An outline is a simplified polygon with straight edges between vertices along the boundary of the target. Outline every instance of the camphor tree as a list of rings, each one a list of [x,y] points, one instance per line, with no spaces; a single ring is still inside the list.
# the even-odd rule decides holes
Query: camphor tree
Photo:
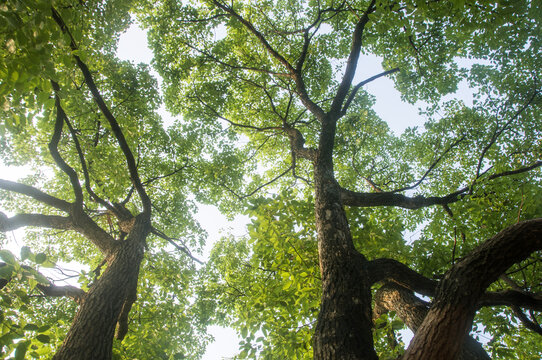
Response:
[[[392,335],[398,318],[416,333],[402,359],[488,358],[486,351],[468,334],[474,326],[493,337],[485,347],[500,358],[537,358],[540,353],[540,250],[542,246],[542,210],[540,198],[541,134],[541,5],[531,1],[367,1],[345,0],[315,1],[188,1],[162,0],[143,3],[141,15],[149,30],[158,71],[164,79],[166,105],[204,129],[226,124],[250,140],[247,145],[262,168],[245,187],[218,174],[214,182],[244,200],[263,185],[274,183],[278,189],[275,199],[254,198],[246,211],[253,216],[249,239],[223,240],[212,254],[207,295],[216,300],[217,322],[233,325],[245,339],[240,357],[340,359],[373,359],[401,354],[401,349],[392,353],[393,337],[387,347],[373,340],[373,333],[383,335],[382,326]],[[396,137],[371,108],[374,101],[362,87],[383,77],[392,78],[405,101],[424,102],[425,127],[408,129]],[[364,66],[361,54],[380,56],[384,72],[361,78]],[[475,92],[472,105],[451,97],[462,80]],[[391,310],[392,328],[379,319],[373,332],[373,318]],[[422,234],[413,243],[404,242],[404,229]],[[431,298],[430,304],[415,296],[414,292]]]
[[[1,84],[0,97],[2,105],[1,148],[4,165],[24,166],[32,174],[19,181],[0,180],[0,230],[4,233],[29,226],[19,258],[5,248],[0,251],[0,353],[3,358],[106,359],[117,358],[164,359],[201,357],[206,342],[204,310],[195,307],[193,285],[196,259],[188,249],[200,247],[204,233],[192,217],[195,207],[187,194],[204,185],[189,181],[198,170],[199,153],[210,155],[190,133],[183,133],[182,124],[166,129],[156,111],[160,102],[157,86],[147,67],[117,60],[114,55],[118,36],[130,23],[130,3],[126,1],[12,1],[0,4]],[[74,277],[79,278],[80,287],[54,284],[59,277]],[[53,266],[57,271],[45,273],[39,269]],[[75,270],[66,270],[66,263],[76,264]]]

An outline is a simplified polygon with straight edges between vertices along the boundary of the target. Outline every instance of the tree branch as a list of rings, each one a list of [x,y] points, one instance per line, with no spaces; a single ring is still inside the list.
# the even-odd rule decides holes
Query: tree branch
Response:
[[[150,217],[152,209],[151,205],[151,201],[146,192],[141,182],[134,157],[132,152],[116,119],[106,104],[97,87],[90,71],[86,64],[77,55],[73,54],[76,63],[83,75],[85,82],[89,88],[100,110],[108,121],[120,147],[125,157],[131,180],[138,193],[143,205],[143,213]],[[51,8],[53,18],[60,28],[65,33],[70,37],[72,50],[79,50],[68,28],[55,8]]]
[[[532,95],[524,105],[519,109],[515,113],[505,124],[501,129],[496,129],[490,140],[490,142],[485,146],[480,155],[477,167],[476,175],[473,184],[479,177],[484,174],[480,174],[481,169],[484,157],[487,152],[496,141],[501,134],[509,127],[511,123],[521,115],[533,101],[538,93],[538,91],[533,91]]]
[[[40,202],[50,206],[69,213],[72,207],[72,204],[66,201],[57,198],[45,193],[38,189],[31,186],[7,180],[0,179],[0,189],[4,190],[18,193],[23,195],[28,196]]]
[[[87,165],[78,137],[67,116],[65,116],[64,119],[75,145],[79,158],[85,181],[85,188],[92,199],[103,206],[107,209],[114,212],[115,210],[114,206],[97,195],[91,188],[89,172],[87,166]]]
[[[58,146],[62,133],[64,121],[67,117],[61,105],[59,95],[60,89],[57,83],[51,80],[51,83],[55,93],[56,118],[53,135],[48,146],[50,153],[58,167],[69,177],[75,196],[75,204],[81,208],[83,204],[83,195],[81,185],[80,185],[78,176],[74,169],[65,162],[58,151]]]
[[[467,334],[471,326],[478,303],[486,288],[511,266],[527,258],[531,253],[542,249],[542,218],[517,223],[507,228],[480,245],[466,257],[451,268],[440,283],[432,307],[411,343],[404,356],[405,360],[415,359],[419,360],[432,359],[442,354],[447,354],[446,358],[453,359],[458,353],[458,348],[454,345]]]
[[[430,166],[424,174],[417,182],[412,185],[408,186],[398,189],[392,191],[392,193],[400,192],[413,189],[420,185],[430,173],[438,164],[443,157],[462,141],[464,140],[466,136],[465,135],[460,138],[454,142],[435,160]]]
[[[377,319],[380,315],[389,311],[394,311],[407,327],[415,333],[423,322],[429,310],[429,304],[416,297],[413,292],[397,284],[390,283],[386,283],[377,291],[374,297],[375,305],[373,313]],[[461,353],[459,357],[460,360],[490,360],[490,358],[481,345],[472,337],[466,336],[463,342]]]
[[[524,326],[530,330],[531,330],[540,335],[542,335],[542,327],[538,324],[528,318],[526,314],[521,311],[517,306],[512,306],[512,309],[517,318],[519,319]]]
[[[341,199],[344,205],[362,207],[387,206],[395,206],[413,210],[434,205],[443,205],[453,203],[459,201],[468,190],[468,188],[464,188],[445,196],[439,197],[427,197],[420,195],[414,197],[410,197],[400,194],[390,192],[370,193],[361,193],[348,190],[341,188]]]
[[[343,76],[341,83],[334,98],[330,108],[330,113],[336,113],[340,114],[342,106],[353,80],[356,70],[362,44],[362,38],[365,27],[369,20],[369,16],[375,9],[375,0],[372,0],[367,9],[357,23],[352,36],[352,43],[351,48],[347,62],[345,73]]]
[[[250,193],[242,195],[237,194],[236,192],[228,187],[224,184],[219,184],[222,186],[238,199],[241,200],[251,196],[266,186],[271,184],[288,173],[289,171],[293,169],[294,165],[292,164],[291,166],[281,173],[272,179],[265,183],[261,185],[260,185],[252,191]]]
[[[163,232],[159,230],[154,227],[152,227],[151,233],[165,240],[175,247],[178,250],[184,253],[191,259],[196,262],[200,264],[204,264],[202,261],[193,256],[190,250],[184,244],[180,245],[176,242],[180,240],[178,239],[174,239],[168,236]]]
[[[290,144],[292,152],[298,157],[307,159],[311,161],[315,161],[317,156],[318,151],[312,148],[307,148],[304,146],[305,140],[301,132],[297,129],[285,123],[284,131],[288,136],[290,140]]]
[[[50,285],[43,285],[39,284],[36,286],[45,296],[52,297],[63,297],[65,296],[71,298],[78,303],[82,300],[86,293],[81,289],[70,285],[60,286],[55,285],[51,283]]]
[[[344,116],[355,97],[360,88],[369,83],[381,77],[389,75],[396,72],[400,70],[399,68],[393,68],[393,69],[385,71],[381,73],[371,77],[357,84],[352,90],[350,94],[341,111],[341,116]]]
[[[434,297],[438,285],[438,281],[430,279],[409,268],[407,265],[393,259],[382,258],[370,261],[365,265],[369,276],[370,284],[387,281],[392,282],[417,293],[425,296]],[[485,292],[477,303],[477,308],[499,306],[515,306],[531,310],[542,311],[542,297],[537,295],[512,289],[496,292]]]
[[[74,225],[71,217],[65,217],[53,215],[33,214],[18,214],[8,218],[4,213],[0,212],[0,232],[5,232],[12,231],[25,226],[40,227],[56,229],[66,229],[64,230],[74,229]]]
[[[296,92],[302,102],[318,119],[322,120],[325,116],[324,111],[315,103],[308,96],[302,76],[280,53],[271,46],[263,34],[258,31],[254,26],[254,25],[244,18],[232,8],[216,0],[212,2],[218,7],[226,12],[236,19],[251,33],[255,36],[267,52],[276,60],[285,67],[289,74],[294,78],[296,85]]]
[[[350,206],[364,207],[383,206],[395,206],[413,210],[435,205],[447,205],[458,201],[465,197],[472,189],[474,184],[470,186],[464,187],[454,192],[444,196],[434,196],[426,197],[422,195],[418,195],[414,197],[410,197],[392,192],[366,193],[353,191],[341,188],[341,198],[343,205]],[[533,164],[528,166],[513,170],[506,171],[488,176],[485,180],[487,181],[502,177],[515,175],[530,171],[542,166],[542,161],[538,160]]]
[[[52,297],[70,297],[78,303],[82,300],[86,293],[81,289],[70,285],[62,286],[58,286],[54,284],[50,281],[44,276],[31,267],[26,265],[22,265],[21,268],[32,273],[37,273],[50,283],[46,284],[37,284],[36,286],[45,296]],[[6,286],[11,280],[11,278],[7,279],[0,279],[0,290]],[[4,262],[0,262],[0,268],[7,265]]]

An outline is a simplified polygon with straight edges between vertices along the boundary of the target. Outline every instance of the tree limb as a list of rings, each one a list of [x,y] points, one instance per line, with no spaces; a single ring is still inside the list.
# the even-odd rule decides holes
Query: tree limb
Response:
[[[38,189],[31,186],[8,180],[0,179],[0,189],[4,190],[18,193],[23,195],[28,196],[40,202],[50,206],[69,213],[72,207],[72,204],[64,200],[55,197],[45,193]]]
[[[521,311],[518,306],[512,306],[512,309],[517,318],[518,318],[525,327],[531,330],[540,335],[542,335],[542,327],[538,324],[528,318],[526,314]]]
[[[370,261],[365,265],[369,276],[370,284],[386,281],[395,283],[403,287],[422,295],[434,297],[438,285],[438,281],[426,277],[411,269],[406,265],[393,259],[382,258]],[[531,310],[542,311],[542,297],[528,292],[509,289],[504,291],[494,292],[485,292],[480,298],[476,306],[477,308],[499,306],[507,306],[511,307],[515,306]]]
[[[58,146],[62,133],[64,121],[67,117],[61,105],[59,95],[60,89],[57,83],[53,81],[51,81],[55,94],[56,119],[54,128],[54,132],[48,146],[50,153],[58,167],[69,177],[75,196],[75,204],[81,208],[83,205],[83,195],[81,185],[80,185],[78,176],[74,169],[65,162],[58,150]]]
[[[396,72],[400,70],[399,68],[393,68],[393,69],[385,71],[379,74],[373,76],[357,84],[352,90],[350,94],[341,111],[341,116],[344,116],[355,97],[360,88],[369,83],[381,77],[389,75]]]
[[[302,102],[318,119],[322,120],[326,116],[322,108],[312,101],[308,95],[301,73],[296,70],[278,51],[271,46],[263,34],[258,31],[254,26],[254,25],[244,18],[232,8],[227,6],[219,1],[215,0],[212,2],[218,7],[226,12],[236,19],[251,33],[255,36],[267,52],[276,60],[285,67],[289,74],[294,78],[296,85],[296,91]]]
[[[341,199],[344,205],[362,207],[387,206],[395,206],[410,209],[418,209],[434,205],[443,205],[453,203],[459,201],[469,189],[467,188],[461,189],[448,195],[440,197],[427,197],[420,195],[414,197],[410,197],[400,194],[390,192],[368,193],[355,192],[341,188]]]
[[[416,297],[413,292],[397,284],[391,283],[385,283],[374,295],[375,307],[373,313],[377,319],[380,315],[389,311],[394,311],[407,327],[415,333],[421,325],[429,310],[429,304]],[[490,358],[481,345],[475,339],[470,336],[466,336],[463,342],[461,353],[459,357],[460,360],[489,360]]]
[[[45,296],[52,297],[69,297],[79,303],[83,298],[86,293],[81,289],[70,285],[60,286],[56,285],[48,280],[49,284],[37,284],[36,286]],[[0,290],[6,286],[11,280],[12,279],[0,279]],[[25,265],[22,265],[21,268],[27,271],[37,273],[37,271],[29,266]],[[7,265],[3,262],[0,262],[0,268]],[[42,275],[45,280],[47,278]]]
[[[78,138],[76,133],[67,116],[65,116],[64,119],[75,145],[79,158],[85,181],[85,188],[92,199],[103,206],[107,209],[114,212],[115,210],[114,206],[100,197],[93,191],[91,186],[89,173],[84,155]]]
[[[342,105],[346,97],[352,83],[356,70],[362,44],[362,38],[365,27],[369,20],[369,16],[375,9],[375,0],[372,0],[367,9],[356,24],[352,37],[352,43],[351,48],[347,62],[346,69],[336,94],[330,108],[330,113],[335,113],[339,114],[343,105]]]
[[[204,264],[202,261],[193,256],[191,252],[184,244],[180,245],[174,240],[178,240],[179,239],[174,239],[168,236],[163,232],[153,227],[152,228],[151,233],[165,240],[175,247],[178,250],[184,253],[190,258],[194,261],[200,264]]]
[[[82,300],[85,295],[85,291],[79,288],[70,285],[60,286],[55,285],[51,283],[50,285],[43,285],[39,284],[36,286],[45,296],[52,297],[63,297],[65,296],[71,298],[78,303]]]
[[[412,185],[397,189],[392,191],[392,193],[400,192],[413,189],[420,185],[430,173],[438,164],[443,157],[462,141],[464,140],[466,136],[465,135],[460,138],[452,143],[430,166],[424,174],[417,182]]]
[[[83,75],[85,82],[89,88],[101,112],[108,121],[120,147],[125,157],[131,180],[138,193],[143,205],[143,213],[150,217],[152,209],[151,205],[151,201],[141,182],[133,154],[116,119],[105,102],[96,85],[93,77],[87,65],[77,55],[73,54],[76,63]],[[79,50],[68,28],[55,8],[51,8],[53,18],[63,32],[69,36],[71,40],[70,47],[74,50]]]
[[[512,265],[525,259],[533,252],[542,249],[542,218],[517,223],[507,228],[477,247],[468,255],[450,269],[439,284],[433,305],[406,352],[404,358],[406,360],[414,359],[418,360],[433,359],[437,356],[445,355],[443,359],[453,359],[457,357],[459,349],[455,344],[466,335],[471,327],[477,305],[486,288]]]
[[[341,188],[341,199],[344,205],[362,207],[385,206],[395,206],[410,209],[419,209],[425,207],[436,205],[447,205],[458,201],[465,197],[472,189],[474,184],[470,186],[464,187],[454,192],[444,196],[434,196],[426,197],[422,195],[418,195],[414,197],[410,197],[392,192],[366,193],[353,191]],[[534,164],[514,170],[505,171],[488,176],[485,181],[496,179],[502,177],[515,175],[530,171],[542,166],[542,161],[538,160]]]
[[[25,226],[40,227],[59,229],[73,229],[74,225],[72,219],[69,217],[65,217],[53,215],[33,214],[18,214],[8,218],[4,213],[0,212],[0,231],[5,232],[12,231]]]

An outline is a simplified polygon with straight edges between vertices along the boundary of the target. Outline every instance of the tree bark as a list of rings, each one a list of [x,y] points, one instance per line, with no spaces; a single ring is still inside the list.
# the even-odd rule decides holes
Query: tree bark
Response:
[[[354,247],[345,212],[340,199],[340,189],[334,178],[332,163],[324,158],[315,161],[315,208],[320,267],[322,282],[322,291],[321,305],[314,337],[314,360],[321,360],[378,359],[373,347],[370,285],[364,264],[366,260]]]
[[[413,292],[397,284],[389,282],[383,285],[376,293],[374,297],[375,304],[374,313],[375,318],[389,311],[394,311],[397,315],[410,330],[415,333],[421,325],[429,310],[429,304],[416,297]],[[466,336],[464,340],[459,360],[490,360],[489,356],[485,351],[480,343],[470,336]]]
[[[135,223],[126,240],[119,243],[108,259],[107,268],[102,275],[91,288],[85,296],[68,333],[63,343],[53,358],[55,360],[89,360],[94,359],[107,360],[112,358],[113,335],[123,307],[127,301],[133,301],[133,295],[137,288],[137,284],[140,264],[143,258],[146,238],[152,228],[147,216],[138,215]]]
[[[459,357],[462,341],[471,328],[478,302],[487,287],[512,265],[523,260],[533,252],[542,249],[542,218],[519,223],[504,230],[478,247],[470,254],[450,269],[438,286],[436,297],[430,310],[412,341],[404,356],[404,360],[428,360],[437,358],[443,360],[454,360]]]

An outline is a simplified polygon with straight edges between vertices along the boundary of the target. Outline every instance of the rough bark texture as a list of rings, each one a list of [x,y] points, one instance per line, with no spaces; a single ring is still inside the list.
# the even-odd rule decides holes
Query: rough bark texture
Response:
[[[314,339],[314,351],[315,359],[377,359],[376,355],[373,349],[371,311],[371,295],[366,276],[357,276],[364,271],[362,264],[364,258],[354,249],[344,210],[338,201],[330,201],[329,192],[333,192],[334,184],[326,183],[318,190],[329,194],[322,196],[316,196],[316,219],[319,238],[319,250],[323,292],[320,311]]]
[[[91,288],[85,297],[74,319],[71,327],[62,345],[52,359],[58,360],[72,360],[111,359],[112,353],[113,335],[122,309],[126,302],[136,290],[140,264],[143,258],[145,241],[151,227],[148,218],[139,215],[127,239],[119,244],[108,260],[108,265],[103,274]]]
[[[415,333],[421,325],[429,310],[429,304],[416,297],[413,292],[397,284],[391,283],[387,283],[380,288],[376,293],[374,297],[375,304],[374,313],[375,317],[379,317],[380,315],[389,311],[394,311],[407,327]],[[461,360],[489,360],[490,358],[481,345],[472,337],[466,335],[459,358]]]
[[[314,337],[314,359],[319,360],[377,359],[373,344],[372,331],[371,299],[370,286],[364,264],[366,260],[354,247],[348,223],[340,198],[340,189],[334,178],[331,157],[333,142],[334,123],[326,129],[331,136],[322,136],[320,146],[319,157],[315,162],[315,208],[319,255],[322,284],[322,294],[320,311]]]
[[[427,360],[431,359],[454,360],[458,358],[460,353],[462,340],[470,330],[478,302],[487,287],[493,282],[508,268],[515,263],[520,262],[533,252],[542,249],[542,219],[535,219],[519,223],[504,230],[491,239],[481,245],[449,271],[439,285],[434,302],[430,310],[412,341],[404,356],[404,360]]]

